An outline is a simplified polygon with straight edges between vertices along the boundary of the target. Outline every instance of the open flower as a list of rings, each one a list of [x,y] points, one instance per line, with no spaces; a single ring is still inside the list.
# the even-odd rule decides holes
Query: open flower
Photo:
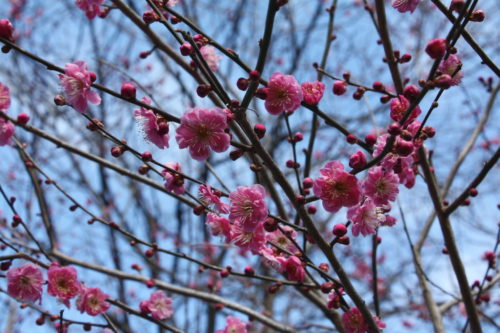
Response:
[[[169,146],[168,124],[165,119],[157,116],[152,110],[142,107],[134,111],[134,116],[137,122],[141,125],[141,129],[143,133],[146,140],[154,144],[161,149],[168,148]],[[147,97],[143,97],[141,101],[149,105],[151,100]]]
[[[90,73],[87,69],[87,64],[83,61],[75,61],[77,62],[65,64],[65,74],[59,74],[59,79],[64,91],[66,97],[67,103],[75,108],[78,112],[82,113],[86,111],[89,102],[96,105],[100,105],[101,99],[95,91],[91,90],[92,78]]]
[[[84,312],[92,316],[95,316],[100,314],[106,312],[111,305],[105,301],[109,296],[96,287],[92,288],[84,288],[82,292],[78,298],[76,302],[77,309],[81,312]]]
[[[48,292],[50,295],[58,297],[65,305],[69,307],[69,300],[74,297],[78,295],[82,290],[82,285],[77,279],[77,273],[74,267],[61,267],[57,265],[52,265],[48,270]]]
[[[247,333],[247,324],[238,318],[229,316],[227,319],[225,328],[221,330],[217,330],[216,333]]]
[[[279,114],[284,111],[295,111],[300,105],[303,98],[303,92],[301,87],[292,75],[285,75],[281,73],[273,73],[270,77],[267,89],[266,88],[267,95],[265,103],[265,107],[268,112],[274,115]]]
[[[282,257],[278,257],[277,260],[281,263],[280,272],[282,273],[286,273],[287,278],[292,281],[296,281],[301,282],[305,279],[305,272],[304,267],[302,263],[298,257],[294,256],[291,256],[287,258]]]
[[[353,175],[345,171],[342,163],[335,161],[330,161],[320,171],[321,176],[315,180],[313,189],[316,196],[318,196],[322,201],[323,207],[330,212],[337,212],[342,206],[349,207],[356,205],[361,200],[361,193],[357,178]]]
[[[229,198],[231,203],[229,219],[232,221],[236,221],[240,223],[245,232],[250,232],[256,228],[256,226],[266,218],[268,214],[268,209],[265,200],[265,191],[264,187],[258,184],[250,186],[239,186],[235,191],[230,193]]]
[[[213,72],[217,71],[217,70],[219,66],[219,62],[221,57],[217,54],[215,49],[214,47],[209,45],[205,45],[200,48],[200,52],[209,67]]]
[[[169,162],[164,165],[172,170],[164,169],[161,172],[165,180],[165,184],[164,185],[166,189],[175,193],[176,194],[180,195],[185,192],[184,183],[184,177],[179,173],[182,173],[181,165],[177,162]],[[174,170],[178,172],[170,171]]]
[[[42,271],[35,265],[30,262],[19,267],[10,269],[6,274],[8,287],[8,292],[11,296],[20,300],[34,302],[38,300],[41,300],[42,286],[44,282]]]
[[[392,99],[390,105],[390,117],[395,121],[400,121],[410,106],[410,101],[403,96],[399,96]],[[418,117],[421,113],[421,108],[417,105],[412,111],[410,115],[404,124],[408,124]]]
[[[88,19],[92,19],[99,15],[101,12],[100,5],[105,1],[103,0],[76,0],[76,4],[81,10],[85,11],[86,15]]]
[[[259,254],[265,247],[265,242],[266,242],[264,230],[262,222],[258,224],[256,228],[252,231],[245,231],[241,224],[238,222],[236,222],[231,225],[231,241],[242,250],[245,251],[250,250],[254,254]]]
[[[230,135],[224,131],[227,129],[227,116],[225,112],[218,108],[205,109],[197,107],[189,110],[181,117],[181,124],[176,131],[176,139],[181,149],[185,148],[189,148],[190,155],[196,160],[203,161],[208,158],[211,150],[218,152],[224,152],[229,148],[230,142]]]
[[[385,170],[381,167],[375,167],[369,170],[366,180],[363,183],[364,194],[371,198],[377,206],[384,205],[391,201],[395,201],[396,197],[399,192],[398,187],[399,181],[399,177],[391,170]]]
[[[199,190],[200,195],[203,202],[208,206],[214,209],[217,213],[221,213],[225,214],[229,213],[229,205],[221,201],[220,197],[220,193],[216,193],[210,186],[208,183],[200,185]]]
[[[173,313],[172,304],[172,299],[166,296],[166,294],[162,291],[159,290],[152,293],[149,300],[142,301],[140,304],[140,308],[143,313],[147,314],[151,314],[154,319],[158,320],[162,320],[171,317]]]
[[[352,229],[352,234],[357,237],[360,232],[363,236],[367,236],[369,234],[374,234],[376,228],[380,223],[385,221],[385,216],[375,205],[371,199],[366,199],[363,204],[352,207],[348,209],[347,216],[349,220],[353,222]]]
[[[230,242],[231,238],[231,227],[228,219],[222,216],[216,215],[218,214],[208,213],[207,216],[207,220],[205,224],[208,225],[211,231],[212,235],[217,236],[223,236],[226,238],[226,242]]]

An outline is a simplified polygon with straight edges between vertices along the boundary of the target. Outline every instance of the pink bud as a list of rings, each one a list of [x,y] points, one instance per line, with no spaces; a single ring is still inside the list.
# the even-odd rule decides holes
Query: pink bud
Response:
[[[349,166],[354,169],[361,169],[366,163],[366,157],[364,153],[360,150],[357,151],[357,152],[350,156],[349,162]]]
[[[28,123],[30,119],[29,115],[25,113],[20,113],[17,118],[17,121],[22,125],[24,125]]]
[[[436,59],[443,57],[445,55],[447,47],[446,39],[442,38],[437,38],[439,39],[434,39],[430,41],[427,45],[425,50],[426,52],[431,58]]]
[[[136,95],[136,88],[132,83],[126,82],[127,83],[123,83],[121,89],[121,94],[124,98],[129,99],[135,99]]]
[[[335,81],[333,87],[333,93],[336,95],[343,95],[346,91],[347,84],[343,81]]]
[[[193,48],[190,43],[186,42],[184,42],[180,47],[180,51],[183,56],[188,56],[193,53]]]
[[[338,237],[340,237],[344,236],[347,232],[347,227],[343,224],[336,224],[333,229],[333,234]]]

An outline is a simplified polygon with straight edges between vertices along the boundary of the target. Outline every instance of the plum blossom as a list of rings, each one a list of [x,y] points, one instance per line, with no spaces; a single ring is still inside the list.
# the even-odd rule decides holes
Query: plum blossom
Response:
[[[242,250],[245,251],[249,250],[254,254],[258,254],[262,251],[265,246],[265,235],[263,226],[263,222],[259,223],[253,231],[245,231],[239,222],[236,222],[231,225],[231,241]]]
[[[313,189],[315,195],[319,197],[322,201],[323,207],[330,212],[337,212],[342,206],[349,207],[357,205],[361,198],[361,191],[356,177],[348,172],[344,171],[344,166],[339,161],[330,161],[320,171],[321,176],[315,180]]]
[[[354,307],[349,309],[349,311],[345,312],[342,316],[342,321],[347,333],[364,333],[368,331],[368,326],[358,308]],[[373,318],[378,327],[378,328],[382,329],[386,327],[386,324],[381,321],[378,317],[374,316]]]
[[[176,131],[176,139],[181,149],[185,148],[189,148],[189,153],[195,160],[202,161],[206,160],[209,156],[211,149],[216,152],[224,152],[229,148],[230,142],[230,135],[225,132],[227,128],[227,114],[222,110],[218,108],[213,108],[209,109],[196,107],[187,111],[181,118],[181,124]]]
[[[214,333],[247,333],[247,324],[241,320],[235,317],[229,316],[228,318],[227,316],[226,324],[225,328],[221,330],[218,330]]]
[[[305,279],[305,270],[303,265],[299,258],[295,256],[291,256],[287,258],[282,257],[278,257],[277,260],[281,263],[280,272],[282,273],[286,273],[287,278],[292,281],[296,281],[301,282]]]
[[[364,236],[375,233],[375,229],[380,223],[385,221],[385,216],[381,212],[375,205],[371,199],[366,199],[363,204],[352,207],[348,209],[347,216],[349,220],[353,222],[352,229],[352,234],[357,237],[360,233]]]
[[[85,11],[86,15],[88,19],[93,19],[101,13],[100,4],[101,6],[104,1],[105,0],[76,0],[76,4],[81,10]]]
[[[397,96],[399,97],[391,99],[390,108],[390,115],[393,120],[399,122],[403,117],[410,105],[409,101],[406,97],[402,96]],[[410,115],[404,124],[408,124],[418,117],[421,113],[421,108],[417,105],[412,111]]]
[[[301,87],[292,75],[285,75],[281,73],[273,73],[270,77],[267,89],[266,88],[267,95],[265,103],[265,107],[268,112],[274,115],[279,114],[284,111],[295,111],[300,105],[303,99],[303,93]]]
[[[12,141],[12,137],[15,131],[15,127],[14,124],[9,121],[5,120],[5,119],[0,117],[0,146],[9,145],[10,145]]]
[[[149,300],[142,301],[140,304],[141,313],[142,312],[145,314],[151,314],[154,319],[158,320],[162,320],[171,317],[173,313],[172,303],[172,299],[166,296],[165,292],[159,290],[152,293]]]
[[[229,213],[229,205],[221,201],[220,197],[220,193],[216,193],[210,186],[209,184],[202,184],[199,188],[199,192],[202,200],[206,205],[214,209],[216,212],[225,214]]]
[[[221,57],[217,54],[215,49],[214,47],[209,45],[205,45],[200,48],[200,52],[209,67],[213,72],[217,71],[217,70],[219,66],[219,62]]]
[[[98,287],[90,288],[84,287],[81,293],[76,302],[77,309],[81,312],[84,312],[92,316],[95,316],[100,314],[106,312],[111,305],[105,301],[109,296],[103,292]]]
[[[176,194],[180,195],[185,192],[184,183],[184,177],[179,173],[182,173],[181,165],[177,162],[169,162],[164,165],[173,170],[177,171],[177,173],[166,169],[162,169],[162,174],[165,180],[165,184],[164,185],[166,189],[175,193]]]
[[[401,13],[403,13],[409,11],[413,13],[417,7],[419,3],[419,0],[392,0],[392,7],[396,9]]]
[[[283,232],[279,229],[275,230],[276,231],[266,233],[266,240],[273,243],[286,250],[293,253],[297,250],[296,246],[293,243],[288,237],[295,239],[296,237],[296,232],[291,227],[285,226],[281,228]]]
[[[76,62],[66,64],[65,69],[65,74],[59,74],[59,79],[65,93],[68,104],[74,107],[78,112],[82,113],[86,111],[89,102],[96,105],[100,105],[101,99],[95,91],[91,90],[92,78],[91,72],[88,71],[86,62],[82,61],[74,61]]]
[[[384,170],[384,168],[379,166],[380,167],[375,167],[369,170],[367,177],[363,183],[363,190],[365,195],[371,198],[376,205],[384,205],[391,201],[395,201],[396,197],[399,192],[398,188],[399,180],[398,176],[391,170]]]
[[[9,108],[10,104],[10,95],[9,88],[1,83],[0,84],[0,112],[4,112]]]
[[[231,202],[229,219],[234,222],[235,221],[239,222],[244,231],[249,232],[255,229],[257,225],[265,219],[268,215],[268,209],[265,200],[266,193],[264,187],[258,184],[250,186],[240,186],[234,191],[229,194],[230,204]]]
[[[461,82],[462,77],[463,79],[463,74],[460,70],[456,72],[458,68],[462,65],[462,63],[458,57],[456,55],[450,54],[449,57],[441,62],[438,69],[444,74],[448,74],[452,77],[451,84],[452,85],[459,85]]]
[[[168,124],[166,119],[157,116],[152,110],[142,107],[134,111],[134,117],[140,126],[146,140],[154,144],[161,149],[168,148],[169,146]],[[143,97],[141,101],[149,105],[152,101],[147,97]]]
[[[319,81],[316,81],[312,82],[305,82],[301,84],[303,95],[304,102],[311,105],[316,105],[320,101],[323,96],[325,89],[325,84]]]
[[[340,308],[341,304],[341,299],[339,295],[343,295],[344,293],[343,288],[338,288],[338,290],[333,290],[328,294],[328,298],[329,300],[327,304],[328,308],[333,308],[337,309]]]
[[[211,231],[212,235],[217,236],[225,236],[226,240],[226,242],[230,242],[231,238],[231,228],[229,220],[226,218],[212,213],[208,213],[207,216],[207,220],[205,224],[208,225]]]
[[[57,265],[52,265],[48,270],[48,292],[50,295],[58,297],[65,305],[69,307],[69,300],[74,297],[78,295],[82,290],[82,285],[77,279],[77,273],[74,267],[61,267]]]
[[[6,274],[8,287],[7,291],[11,296],[20,300],[34,302],[41,299],[42,290],[42,286],[44,282],[42,271],[37,266],[32,263],[28,263],[19,267],[10,269]]]

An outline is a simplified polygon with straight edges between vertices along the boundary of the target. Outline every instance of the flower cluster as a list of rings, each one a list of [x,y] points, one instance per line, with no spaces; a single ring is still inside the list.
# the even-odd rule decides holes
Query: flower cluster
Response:
[[[76,3],[77,7],[84,11],[88,19],[93,19],[101,13],[101,11],[100,7],[104,2],[104,0],[76,0]]]
[[[247,323],[243,322],[243,321],[235,317],[229,316],[226,320],[226,324],[225,328],[221,330],[217,330],[216,333],[236,333],[234,332],[241,333],[247,333]]]
[[[78,280],[76,270],[72,267],[63,267],[54,262],[49,268],[47,274],[48,279],[47,284],[48,294],[57,298],[62,303],[69,307],[69,301],[77,296],[76,305],[78,310],[93,316],[103,313],[111,306],[106,301],[108,295],[104,293],[98,288],[87,288]],[[7,279],[8,288],[7,292],[13,297],[22,301],[29,301],[34,302],[38,300],[41,302],[44,281],[43,274],[40,268],[32,263],[28,263],[18,267],[9,269],[6,275]]]

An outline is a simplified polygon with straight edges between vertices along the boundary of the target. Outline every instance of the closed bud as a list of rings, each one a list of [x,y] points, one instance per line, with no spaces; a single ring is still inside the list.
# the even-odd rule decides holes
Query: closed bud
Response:
[[[483,10],[475,10],[470,16],[470,21],[476,22],[480,22],[484,21],[485,17],[485,14]]]
[[[335,81],[333,85],[333,93],[336,95],[342,95],[346,92],[347,88],[347,86],[346,82],[342,81]]]
[[[186,42],[184,42],[180,47],[180,51],[183,56],[188,56],[192,54],[193,50],[193,48],[190,43]]]
[[[121,96],[127,99],[135,99],[136,97],[136,88],[132,83],[126,82],[122,84],[121,91]]]
[[[249,83],[248,79],[243,78],[239,78],[237,81],[237,85],[238,89],[242,90],[243,91],[247,90]]]
[[[343,224],[336,224],[333,229],[332,231],[335,236],[340,237],[344,236],[347,232],[347,227]]]

